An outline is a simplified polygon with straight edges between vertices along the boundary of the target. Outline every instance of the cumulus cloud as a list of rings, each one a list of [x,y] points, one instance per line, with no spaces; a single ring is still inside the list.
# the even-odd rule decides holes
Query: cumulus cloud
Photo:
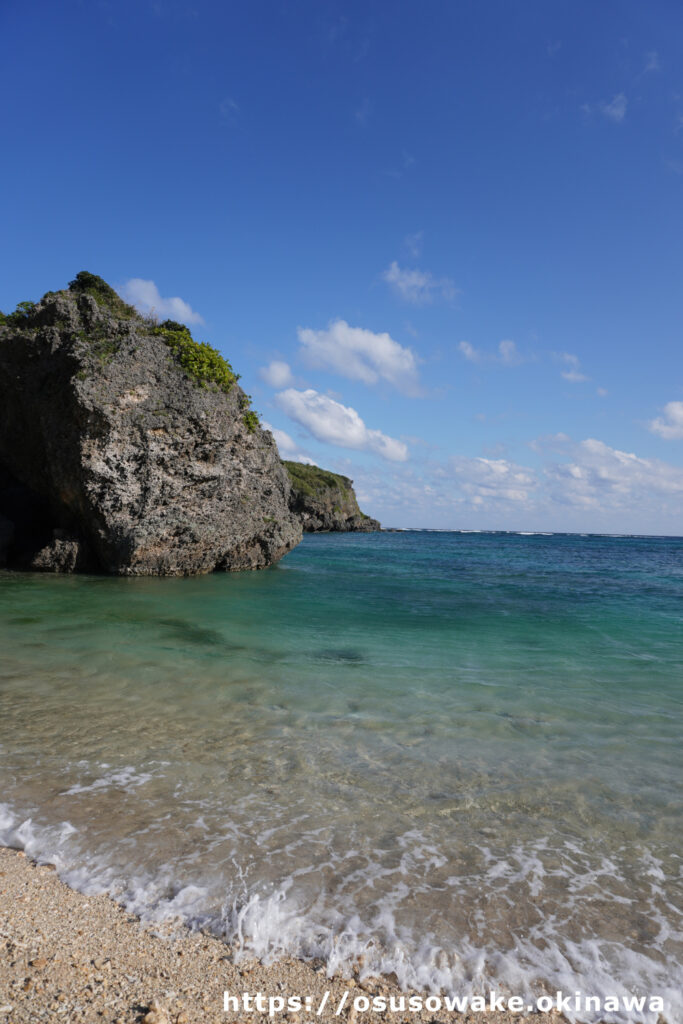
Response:
[[[483,504],[486,500],[497,499],[520,503],[527,502],[531,491],[538,485],[533,470],[503,459],[473,458],[459,456],[451,458],[449,466],[455,474],[461,488],[471,499],[475,505]]]
[[[408,449],[404,442],[388,436],[377,430],[368,428],[355,410],[311,389],[302,391],[290,388],[283,391],[276,396],[276,402],[285,414],[309,431],[319,441],[347,448],[372,452],[390,461],[401,462],[408,459]]]
[[[627,99],[624,93],[619,93],[614,96],[612,100],[608,102],[604,102],[600,104],[600,110],[604,116],[617,123],[621,123],[625,118],[627,110]]]
[[[576,442],[563,433],[533,441],[530,447],[542,458],[537,468],[521,464],[504,457],[454,457],[440,464],[429,458],[393,465],[382,474],[359,467],[353,474],[373,503],[375,514],[392,525],[537,530],[573,529],[612,532],[660,532],[679,533],[683,500],[683,468],[623,451],[594,438]]]
[[[567,369],[562,371],[562,377],[569,382],[576,383],[588,381],[590,378],[580,371],[580,361],[577,356],[567,352],[559,354],[558,358],[567,365]]]
[[[395,465],[381,474],[370,473],[362,467],[354,467],[353,471],[358,493],[363,493],[371,505],[393,525],[413,526],[438,525],[448,528],[494,521],[497,528],[504,528],[514,521],[520,526],[532,512],[538,479],[532,470],[503,459],[473,458],[458,455],[441,464],[428,459]]]
[[[563,433],[535,441],[531,447],[545,458],[544,468],[537,470],[503,459],[454,457],[447,464],[459,487],[475,507],[492,508],[503,501],[520,508],[534,509],[536,517],[554,516],[557,510],[567,506],[609,517],[617,524],[634,514],[655,516],[671,514],[680,515],[680,504],[683,497],[683,468],[655,459],[649,459],[614,448],[595,437],[576,442]],[[683,407],[680,411],[681,434],[683,438]]]
[[[274,427],[263,420],[262,425],[264,429],[272,433],[275,439],[281,458],[306,464],[313,465],[315,461],[305,453],[300,450],[300,447],[294,439],[286,432]]]
[[[398,295],[404,300],[418,305],[431,303],[437,296],[451,301],[458,295],[459,291],[452,280],[448,278],[435,279],[429,271],[423,271],[419,269],[400,268],[397,261],[393,261],[387,270],[382,273],[382,279],[389,284]]]
[[[275,360],[270,362],[267,366],[260,368],[259,374],[266,384],[276,389],[282,388],[286,387],[293,382],[293,376],[289,365],[283,361]]]
[[[376,333],[360,327],[353,327],[343,320],[336,320],[325,331],[299,327],[298,335],[302,348],[302,354],[310,365],[338,373],[348,378],[359,380],[367,384],[375,384],[382,378],[407,394],[418,394],[417,358],[409,348],[402,346],[387,333]]]
[[[667,440],[674,440],[683,439],[683,402],[679,401],[671,401],[664,406],[663,415],[650,421],[649,426],[650,431]]]
[[[557,437],[551,447],[568,457],[568,461],[551,463],[545,467],[545,474],[553,501],[603,511],[611,511],[654,508],[659,512],[667,511],[663,505],[667,498],[674,499],[676,511],[680,506],[680,501],[683,496],[683,469],[655,459],[647,459],[611,447],[599,440],[589,438],[576,444],[563,437]]]
[[[133,305],[143,313],[155,313],[158,317],[172,319],[187,324],[203,324],[204,320],[200,314],[193,310],[189,304],[179,297],[162,298],[154,281],[136,278],[128,280],[120,291],[125,300]]]

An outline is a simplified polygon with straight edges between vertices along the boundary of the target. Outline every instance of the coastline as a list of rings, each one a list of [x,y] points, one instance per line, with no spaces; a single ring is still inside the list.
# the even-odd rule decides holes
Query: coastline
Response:
[[[0,961],[0,1021],[4,1024],[29,1024],[39,1019],[118,1024],[219,1024],[268,1020],[299,1024],[311,1019],[322,1022],[398,1022],[485,1021],[489,1024],[504,1024],[527,1019],[539,1024],[555,1024],[563,1018],[555,1012],[526,1015],[495,1011],[463,1014],[425,1009],[418,1013],[356,1013],[353,1008],[334,1014],[345,989],[360,995],[398,995],[400,990],[381,979],[328,979],[322,964],[292,959],[280,960],[270,966],[249,958],[233,963],[233,951],[218,938],[186,928],[143,923],[106,895],[84,895],[66,886],[51,866],[36,864],[21,851],[0,846],[0,942],[4,948]],[[223,1011],[223,993],[263,993],[265,997],[311,996],[314,1008],[319,1006],[327,989],[331,995],[323,1012],[282,1012],[269,1019],[267,1013]]]
[[[31,576],[3,589],[2,748],[6,767],[0,830],[6,849],[0,869],[0,944],[10,964],[0,976],[0,1024],[41,1019],[148,1021],[258,1021],[263,1013],[223,1013],[223,992],[310,997],[314,1011],[327,988],[332,992],[326,1013],[273,1014],[276,1022],[349,1021],[349,1003],[336,1017],[337,994],[380,991],[390,977],[402,989],[488,1001],[489,987],[513,997],[580,997],[563,1012],[572,1021],[618,1020],[620,1024],[681,1020],[680,956],[675,929],[680,795],[675,759],[680,724],[677,686],[680,646],[668,626],[675,609],[681,543],[574,539],[387,535],[360,542],[321,536],[294,555],[288,572],[151,583]],[[433,1003],[423,1012],[355,1013],[355,1024],[523,1019],[521,1014],[445,1013]],[[211,932],[200,938],[173,919],[175,953],[145,923],[166,913]],[[244,945],[252,957],[283,957],[272,966],[242,961]],[[654,588],[644,585],[664,559],[671,564]],[[59,869],[31,866],[16,850]],[[156,998],[172,1012],[150,1010]],[[381,970],[383,982],[362,977]]]

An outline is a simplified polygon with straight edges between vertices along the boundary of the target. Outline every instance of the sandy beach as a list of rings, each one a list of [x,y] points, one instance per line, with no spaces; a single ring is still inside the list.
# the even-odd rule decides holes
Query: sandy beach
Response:
[[[268,1020],[268,1013],[223,1011],[223,993],[262,993],[264,997],[311,996],[312,1012],[278,1013],[272,1019],[294,1024],[308,1020],[377,1021],[485,1021],[489,1024],[505,1024],[525,1018],[516,1014],[492,1012],[466,1015],[444,1012],[365,1014],[347,1008],[353,996],[398,995],[400,991],[372,978],[328,979],[322,965],[291,959],[266,966],[255,960],[233,963],[232,949],[213,937],[181,927],[163,934],[156,926],[146,926],[105,895],[85,896],[62,884],[53,868],[35,864],[21,852],[0,847],[0,1021],[4,1024],[28,1024],[42,1019],[117,1024],[206,1024]],[[557,1014],[533,1014],[535,1024],[561,1020]],[[339,1016],[334,1015],[344,990],[350,991],[347,1005]],[[328,990],[328,1003],[319,1016],[316,1011]]]

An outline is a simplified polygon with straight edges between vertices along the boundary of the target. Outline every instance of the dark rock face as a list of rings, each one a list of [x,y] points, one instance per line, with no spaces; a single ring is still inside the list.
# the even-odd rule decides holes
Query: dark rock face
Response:
[[[54,517],[47,500],[21,483],[4,468],[0,466],[0,566],[10,565],[28,569],[34,554],[51,543],[54,538]]]
[[[10,549],[14,539],[15,529],[14,524],[10,519],[5,516],[0,514],[0,569],[6,566]]]
[[[290,500],[290,508],[299,518],[305,532],[339,531],[344,532],[358,531],[371,532],[381,530],[380,522],[361,513],[353,488],[353,482],[347,477],[301,463],[285,461],[284,465],[289,473],[292,485]]]
[[[266,567],[301,541],[301,525],[289,508],[290,485],[271,434],[260,428],[238,383],[226,389],[193,378],[149,320],[102,304],[86,292],[70,291],[49,294],[20,318],[13,314],[0,329],[0,565],[64,572],[97,570],[120,575],[178,575]]]

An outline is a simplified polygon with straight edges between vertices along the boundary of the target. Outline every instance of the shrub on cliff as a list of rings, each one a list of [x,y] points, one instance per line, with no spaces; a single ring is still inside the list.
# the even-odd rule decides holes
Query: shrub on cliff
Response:
[[[200,386],[205,387],[209,384],[215,384],[221,390],[227,393],[239,378],[230,365],[218,351],[206,343],[195,341],[189,329],[184,325],[171,320],[166,320],[153,328],[152,333],[161,337],[169,347],[189,377],[195,380]]]
[[[80,271],[69,284],[69,290],[78,294],[87,294],[94,298],[98,305],[106,308],[115,316],[126,319],[138,316],[137,311],[130,305],[124,302],[111,286],[99,276],[86,271]]]
[[[36,303],[29,301],[23,301],[18,304],[14,312],[7,314],[0,313],[0,326],[6,325],[10,327],[20,327],[28,320],[33,313],[36,307]]]

